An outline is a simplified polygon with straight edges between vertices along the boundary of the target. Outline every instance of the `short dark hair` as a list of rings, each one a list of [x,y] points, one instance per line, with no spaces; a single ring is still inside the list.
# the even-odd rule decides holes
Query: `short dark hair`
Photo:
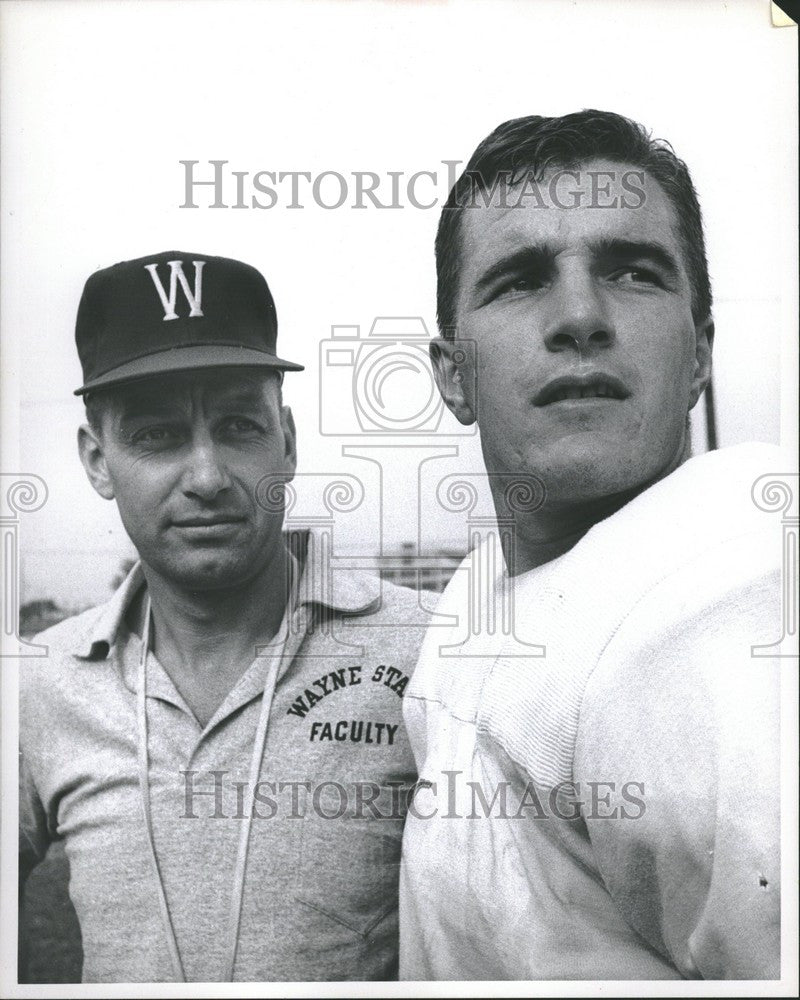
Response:
[[[593,110],[585,110],[559,117],[529,116],[510,120],[500,125],[478,145],[463,172],[455,182],[441,214],[435,244],[437,271],[437,320],[443,336],[453,338],[456,324],[456,300],[460,276],[461,228],[462,213],[477,193],[489,191],[502,176],[512,185],[525,177],[539,181],[548,169],[555,167],[571,168],[597,157],[626,163],[645,171],[659,183],[673,206],[692,291],[692,314],[695,322],[701,322],[711,314],[712,299],[699,201],[686,164],[676,156],[670,144],[652,136],[641,124],[616,113]]]
[[[113,386],[87,392],[84,396],[84,403],[87,423],[98,436],[102,433],[104,415],[113,405],[114,401],[119,395],[120,389],[126,389],[130,382],[117,387]],[[283,377],[283,372],[275,369],[259,368],[251,368],[247,371],[275,378],[277,387],[278,401],[279,406],[283,405],[282,389]]]

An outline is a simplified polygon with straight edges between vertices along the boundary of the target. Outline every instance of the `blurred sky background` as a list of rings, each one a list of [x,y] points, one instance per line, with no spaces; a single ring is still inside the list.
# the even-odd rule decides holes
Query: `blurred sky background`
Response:
[[[425,548],[466,543],[465,522],[425,504],[421,522],[415,507],[420,460],[436,456],[435,475],[481,469],[478,442],[446,415],[436,435],[375,448],[386,440],[320,434],[321,407],[341,421],[353,409],[349,371],[320,371],[320,346],[334,325],[359,325],[365,335],[376,316],[422,317],[431,333],[435,326],[434,236],[439,209],[366,210],[317,208],[304,186],[304,210],[290,209],[286,186],[280,186],[281,205],[270,210],[183,209],[184,160],[226,159],[227,170],[340,172],[433,171],[439,183],[419,184],[420,197],[446,197],[446,160],[466,160],[479,140],[501,121],[525,114],[559,114],[588,107],[620,111],[668,139],[690,166],[704,209],[716,314],[715,385],[720,446],[754,439],[776,443],[781,435],[781,384],[786,415],[796,403],[796,30],[771,27],[767,2],[532,2],[290,3],[203,2],[99,3],[54,1],[2,4],[2,331],[4,471],[38,473],[49,486],[44,508],[21,517],[22,601],[50,597],[71,611],[106,598],[121,559],[131,552],[113,505],[98,498],[87,483],[74,446],[83,406],[71,391],[82,382],[73,339],[77,305],[85,279],[98,267],[170,248],[237,257],[263,270],[275,297],[279,316],[279,354],[307,365],[306,373],[287,376],[285,394],[298,424],[301,474],[350,473],[364,481],[367,496],[359,511],[336,520],[337,545],[368,550],[420,537]],[[427,390],[424,376],[403,370],[386,388],[398,398]],[[384,469],[384,510],[377,511],[379,465]],[[696,446],[703,448],[704,421],[695,420]],[[360,459],[341,451],[370,444]]]

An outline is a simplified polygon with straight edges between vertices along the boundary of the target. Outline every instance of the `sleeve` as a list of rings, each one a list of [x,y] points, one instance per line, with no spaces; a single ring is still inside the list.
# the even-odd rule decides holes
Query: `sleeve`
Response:
[[[19,772],[19,858],[20,892],[31,870],[44,858],[52,838],[46,811],[37,790],[24,753],[21,750]]]
[[[687,614],[686,607],[694,604],[691,580],[683,579],[651,594],[632,615],[599,662],[585,689],[574,762],[574,778],[582,785],[596,781],[617,808],[585,808],[585,820],[599,872],[626,922],[688,977],[762,979],[780,978],[780,809],[780,659],[752,656],[752,646],[772,642],[780,636],[779,581],[774,578],[747,585]]]

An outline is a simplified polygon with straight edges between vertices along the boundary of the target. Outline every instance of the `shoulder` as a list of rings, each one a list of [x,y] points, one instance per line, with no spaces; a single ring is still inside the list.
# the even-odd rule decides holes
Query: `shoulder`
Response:
[[[732,655],[750,663],[750,646],[779,637],[780,623],[781,523],[758,502],[768,482],[778,478],[786,457],[775,446],[746,444],[698,456],[646,491],[612,517],[596,526],[563,562],[565,590],[572,596],[579,594],[585,622],[597,633],[596,654],[587,664],[587,691],[606,685],[628,689],[645,685],[657,662],[678,673],[684,686],[725,668]],[[590,565],[599,567],[608,586],[602,595],[583,571]]]
[[[780,517],[770,516],[756,501],[765,483],[781,469],[782,455],[778,448],[762,445],[743,445],[694,458],[593,529],[555,568],[550,581],[566,614],[557,618],[562,632],[570,627],[570,619],[579,613],[583,624],[582,649],[592,652],[583,661],[586,679],[591,675],[595,683],[615,665],[617,669],[637,669],[634,665],[658,652],[670,660],[672,650],[683,649],[685,673],[691,662],[708,669],[716,666],[717,659],[701,661],[690,653],[710,642],[744,649],[747,642],[758,643],[766,631],[779,631],[778,615],[782,550]]]
[[[693,747],[710,718],[721,744],[737,739],[735,703],[745,704],[754,688],[762,691],[771,668],[751,655],[751,649],[780,639],[780,520],[762,512],[752,498],[761,477],[784,468],[779,450],[768,446],[746,445],[694,458],[590,531],[577,546],[519,589],[516,606],[518,635],[541,642],[547,653],[532,670],[501,652],[484,695],[484,724],[501,738],[511,757],[524,763],[538,781],[564,779],[575,762],[596,762],[602,746],[630,761],[631,743],[652,741],[652,753],[666,755]],[[763,733],[773,710],[764,703]]]
[[[67,618],[37,634],[32,641],[37,644],[47,646],[49,650],[67,655],[79,648],[91,642],[91,638],[103,615],[107,604],[103,604],[88,609],[80,613]]]
[[[413,589],[397,585],[387,580],[381,580],[379,609],[376,613],[381,619],[391,622],[401,616],[405,618],[411,616],[417,618],[420,625],[426,625],[430,617],[430,613],[427,609],[437,599],[435,593],[431,591]]]
[[[636,549],[623,547],[615,562],[617,585],[628,592],[616,608],[612,630],[587,683],[584,701],[592,697],[602,703],[624,695],[627,706],[650,698],[656,685],[667,698],[674,689],[676,702],[688,712],[688,701],[695,697],[708,706],[724,699],[736,676],[764,675],[764,659],[754,658],[751,651],[781,638],[781,518],[769,515],[773,487],[791,466],[782,450],[770,445],[746,444],[710,453],[691,460],[631,504],[629,524],[622,510],[612,539],[622,544],[626,527],[642,536]]]
[[[37,712],[60,691],[76,684],[76,676],[87,662],[92,651],[93,643],[108,606],[104,604],[88,609],[81,613],[70,617],[38,633],[31,641],[41,649],[40,655],[28,657],[21,661],[20,676],[20,709],[23,714],[30,704]]]
[[[771,519],[763,517],[767,508],[761,495],[770,482],[780,478],[792,464],[785,452],[773,445],[747,443],[713,451],[692,458],[664,479],[652,486],[623,509],[617,517],[624,529],[633,530],[640,525],[644,531],[657,523],[674,544],[690,555],[702,547],[711,547],[720,542],[753,530],[763,530]]]
[[[758,534],[734,546],[719,545],[714,558],[700,558],[661,580],[630,610],[589,675],[583,692],[575,760],[596,766],[617,759],[633,769],[654,772],[668,759],[681,775],[678,785],[694,782],[697,787],[711,787],[729,761],[739,761],[745,774],[760,770],[764,781],[775,772],[773,757],[777,751],[779,727],[780,659],[773,655],[782,630],[780,568]]]
[[[744,444],[695,456],[664,478],[653,484],[607,519],[596,524],[563,561],[565,568],[578,561],[597,560],[610,573],[650,584],[657,578],[662,567],[668,572],[695,559],[702,552],[714,553],[719,546],[753,532],[775,531],[778,519],[767,517],[761,494],[788,463],[784,454],[774,445]]]
[[[386,580],[376,581],[375,595],[371,604],[359,613],[346,616],[342,623],[348,634],[368,649],[399,661],[408,673],[414,669],[431,615],[429,608],[435,604],[436,595],[426,591],[415,590],[398,586]]]

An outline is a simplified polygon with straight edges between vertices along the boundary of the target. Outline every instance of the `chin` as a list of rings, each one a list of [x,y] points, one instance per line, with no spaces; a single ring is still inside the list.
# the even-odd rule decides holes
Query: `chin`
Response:
[[[582,440],[563,441],[557,448],[545,455],[530,455],[530,466],[543,481],[547,498],[564,503],[582,503],[635,492],[644,488],[658,476],[661,465],[637,457],[623,447],[609,447],[587,437]]]
[[[250,560],[231,558],[222,558],[218,555],[204,557],[194,556],[163,567],[160,571],[163,576],[184,589],[198,591],[223,590],[238,587],[256,574],[257,568],[252,565]]]

